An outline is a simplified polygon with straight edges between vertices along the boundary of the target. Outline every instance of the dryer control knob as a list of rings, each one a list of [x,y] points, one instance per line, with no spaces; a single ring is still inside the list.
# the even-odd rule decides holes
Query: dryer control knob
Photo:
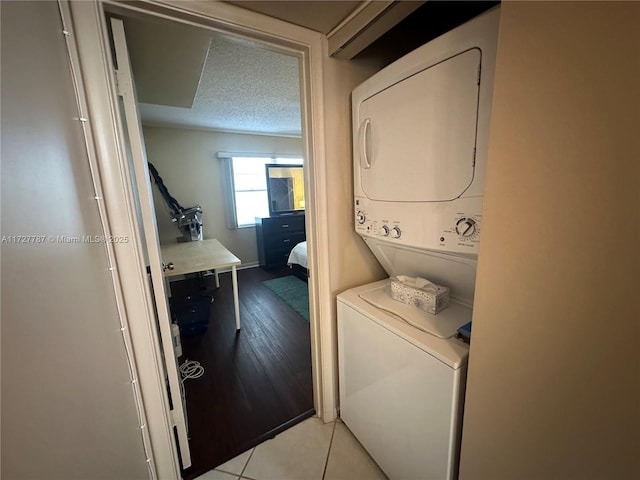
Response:
[[[366,220],[366,217],[364,213],[360,211],[358,211],[356,215],[356,220],[358,224],[364,224]]]
[[[388,226],[389,225],[383,225],[381,228],[381,235],[387,237],[385,236],[389,236],[390,230]]]
[[[456,223],[455,229],[457,234],[461,237],[466,238],[472,237],[476,233],[477,229],[477,224],[475,220],[471,218],[460,218]]]
[[[400,238],[402,233],[400,228],[398,227],[394,227],[391,231],[391,237],[394,238]]]

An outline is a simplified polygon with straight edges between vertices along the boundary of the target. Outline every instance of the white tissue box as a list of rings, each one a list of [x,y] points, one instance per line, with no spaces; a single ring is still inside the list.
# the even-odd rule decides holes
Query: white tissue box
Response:
[[[446,308],[449,304],[449,288],[442,286],[433,284],[423,279],[401,276],[391,277],[391,295],[394,300],[416,307],[431,314],[436,314]]]

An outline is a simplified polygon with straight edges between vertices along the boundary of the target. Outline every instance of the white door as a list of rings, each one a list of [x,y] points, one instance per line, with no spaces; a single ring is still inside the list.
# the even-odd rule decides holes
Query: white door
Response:
[[[361,153],[359,167],[362,190],[369,199],[383,201],[428,202],[449,201],[459,197],[471,184],[474,179],[476,134],[481,54],[479,49],[473,48],[437,63],[395,84],[388,86],[372,96],[363,100],[358,107],[360,148],[367,151]]]
[[[111,19],[112,30],[117,68],[118,95],[122,98],[121,106],[129,142],[131,161],[133,165],[135,180],[134,190],[137,190],[143,226],[144,245],[147,251],[147,260],[149,265],[152,286],[156,307],[158,327],[160,334],[172,409],[171,411],[183,468],[191,466],[191,460],[187,434],[186,414],[181,379],[180,381],[177,361],[174,350],[171,329],[171,323],[163,273],[163,267],[157,229],[155,212],[145,148],[137,107],[137,101],[123,24],[121,19]]]

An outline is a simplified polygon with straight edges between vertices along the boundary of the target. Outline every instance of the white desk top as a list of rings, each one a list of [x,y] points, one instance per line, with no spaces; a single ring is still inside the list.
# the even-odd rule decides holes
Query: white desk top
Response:
[[[162,259],[165,264],[174,263],[174,270],[167,270],[164,272],[167,277],[240,265],[242,261],[234,255],[216,239],[209,239],[207,240],[195,241],[172,244],[161,245]]]

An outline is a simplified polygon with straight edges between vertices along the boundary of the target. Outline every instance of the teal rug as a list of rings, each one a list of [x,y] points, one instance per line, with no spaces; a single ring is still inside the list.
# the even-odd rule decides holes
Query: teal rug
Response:
[[[302,280],[295,276],[287,276],[261,282],[271,290],[305,319],[309,322],[309,308],[308,285]]]

